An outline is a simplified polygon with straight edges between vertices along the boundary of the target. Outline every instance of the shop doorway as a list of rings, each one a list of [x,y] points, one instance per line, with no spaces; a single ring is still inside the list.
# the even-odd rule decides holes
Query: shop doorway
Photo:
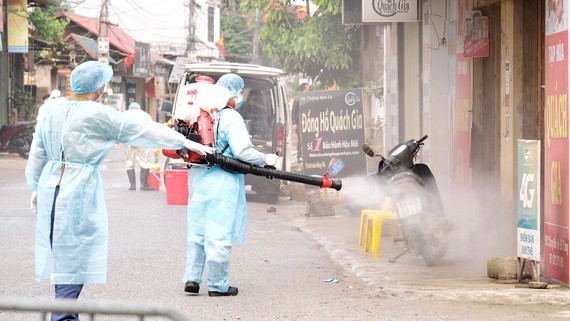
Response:
[[[500,129],[501,89],[501,7],[497,6],[482,10],[483,16],[487,16],[489,21],[489,44],[490,50],[489,57],[473,59],[473,99],[471,141],[472,146],[471,155],[472,177],[473,190],[479,195],[480,199],[479,203],[487,207],[483,210],[488,213],[496,213],[500,208],[499,204],[500,198],[500,138],[502,134]]]

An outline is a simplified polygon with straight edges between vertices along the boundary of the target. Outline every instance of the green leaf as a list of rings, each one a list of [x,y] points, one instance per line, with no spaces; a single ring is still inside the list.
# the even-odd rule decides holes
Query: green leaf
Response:
[[[358,28],[347,28],[341,24],[340,1],[322,1],[314,2],[319,5],[319,9],[312,17],[298,18],[294,7],[290,5],[281,3],[277,4],[266,1],[256,1],[259,10],[266,8],[267,19],[261,29],[260,38],[266,53],[281,64],[285,70],[293,73],[304,72],[314,79],[318,79],[324,87],[336,83],[341,86],[354,86],[360,84],[353,79],[360,79],[358,43]],[[254,4],[253,0],[249,4]]]

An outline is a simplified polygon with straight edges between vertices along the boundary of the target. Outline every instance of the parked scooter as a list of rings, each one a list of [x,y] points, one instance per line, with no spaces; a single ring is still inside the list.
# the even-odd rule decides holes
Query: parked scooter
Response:
[[[426,135],[418,140],[412,140],[399,144],[392,148],[386,158],[376,154],[367,143],[361,147],[368,156],[375,157],[381,157],[377,174],[383,185],[387,184],[390,188],[390,194],[394,205],[393,209],[397,214],[400,235],[394,241],[404,245],[404,250],[389,261],[393,262],[407,252],[417,256],[421,255],[427,266],[432,266],[445,255],[448,247],[448,233],[451,227],[446,218],[435,178],[428,166],[422,163],[415,163],[419,150],[428,136]]]
[[[16,153],[23,158],[28,159],[30,148],[36,123],[35,121],[22,121],[12,125],[3,125],[0,129],[0,152]]]

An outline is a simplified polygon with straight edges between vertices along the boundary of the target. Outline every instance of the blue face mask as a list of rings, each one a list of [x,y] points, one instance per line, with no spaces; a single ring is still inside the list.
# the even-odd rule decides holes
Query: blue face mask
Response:
[[[243,104],[243,95],[240,93],[235,99],[235,105],[236,103],[235,108],[236,110],[241,108]]]

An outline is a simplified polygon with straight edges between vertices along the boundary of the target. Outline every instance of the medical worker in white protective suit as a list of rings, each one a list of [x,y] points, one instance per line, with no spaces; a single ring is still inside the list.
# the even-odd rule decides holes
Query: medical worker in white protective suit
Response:
[[[103,183],[98,166],[115,146],[116,142],[152,148],[181,149],[185,147],[202,155],[213,152],[212,148],[186,140],[184,136],[164,125],[153,122],[141,122],[131,119],[112,107],[95,102],[104,92],[105,85],[112,77],[112,68],[100,62],[90,61],[79,65],[71,72],[70,83],[75,95],[51,101],[46,107],[33,140],[25,173],[29,187],[33,189],[31,201],[32,211],[37,214],[36,243],[36,261],[35,276],[37,281],[51,280],[55,287],[55,298],[77,299],[85,283],[106,283],[108,247],[108,222]],[[78,320],[77,314],[54,314],[51,320]]]
[[[148,160],[149,150],[143,147],[137,146],[125,145],[125,165],[130,185],[129,190],[136,190],[136,179],[135,166],[137,163],[140,168],[140,190],[154,190],[148,183],[149,170],[150,166]],[[124,114],[133,119],[143,122],[151,122],[152,120],[151,116],[146,112],[142,110],[140,105],[136,102],[131,102]]]
[[[206,268],[208,296],[234,296],[238,294],[238,288],[229,285],[230,256],[233,242],[243,242],[245,237],[247,216],[244,175],[225,171],[215,164],[210,168],[194,166],[190,168],[188,176],[189,198],[187,213],[188,227],[188,243],[186,269],[183,279],[186,293],[199,293],[203,270]],[[216,84],[229,89],[230,97],[226,107],[219,111],[219,120],[212,125],[216,136],[215,148],[218,153],[253,164],[275,166],[278,160],[276,154],[264,154],[254,149],[242,117],[236,110],[241,107],[244,80],[236,74],[227,74],[219,78]]]

